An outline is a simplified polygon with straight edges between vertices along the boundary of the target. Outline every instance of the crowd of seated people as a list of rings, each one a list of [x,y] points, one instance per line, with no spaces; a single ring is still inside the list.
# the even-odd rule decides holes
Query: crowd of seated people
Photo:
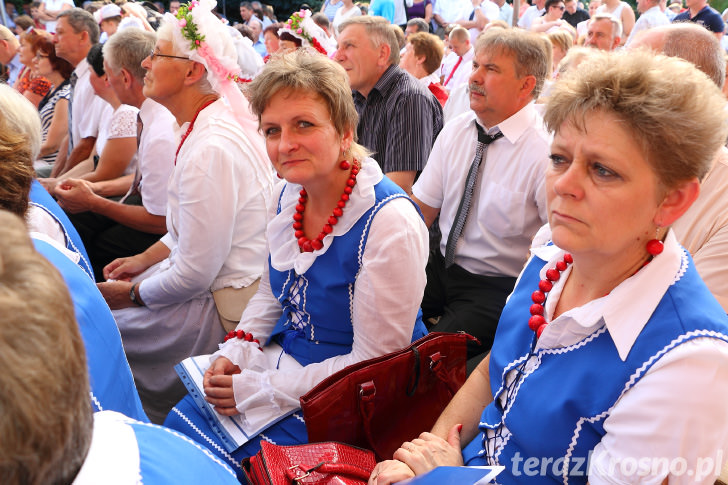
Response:
[[[241,461],[257,452],[263,440],[280,445],[304,444],[308,438],[298,399],[323,379],[349,366],[402,348],[431,331],[469,333],[467,380],[431,429],[423,429],[373,470],[369,484],[388,485],[446,466],[504,466],[497,483],[713,483],[728,455],[728,285],[724,279],[728,166],[725,56],[707,6],[690,4],[683,23],[656,22],[661,5],[642,1],[636,23],[629,5],[609,0],[579,30],[572,23],[577,1],[539,0],[525,10],[517,29],[504,1],[425,0],[409,6],[375,2],[368,16],[349,0],[327,1],[317,14],[302,8],[281,24],[258,2],[242,2],[237,29],[222,22],[214,0],[196,0],[155,15],[136,4],[102,6],[94,13],[69,6],[53,14],[55,35],[30,26],[16,39],[0,27],[0,61],[14,69],[12,85],[0,85],[0,355],[6,355],[0,426],[4,431],[1,483],[98,483],[109,479],[166,483],[245,482]],[[277,421],[229,453],[173,367],[190,356],[210,355],[202,386],[205,401],[222,416],[239,416],[247,422]]]

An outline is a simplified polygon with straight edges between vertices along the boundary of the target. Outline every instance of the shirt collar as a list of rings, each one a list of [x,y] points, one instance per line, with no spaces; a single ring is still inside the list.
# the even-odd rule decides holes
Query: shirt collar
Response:
[[[380,77],[370,92],[369,95],[376,91],[379,92],[382,97],[386,97],[388,94],[397,84],[398,74],[402,71],[399,67],[391,64]]]
[[[78,78],[80,78],[89,71],[90,67],[90,66],[85,58],[75,67],[74,71],[76,74]]]
[[[531,127],[536,126],[536,123],[543,123],[542,119],[536,110],[533,100],[520,110],[505,120],[492,127],[487,127],[475,116],[477,123],[484,127],[489,134],[496,127],[502,132],[504,136],[510,143],[515,144],[520,137]]]
[[[664,251],[634,275],[620,284],[606,296],[565,312],[562,316],[571,318],[584,328],[593,327],[602,318],[621,359],[625,361],[636,340],[668,289],[680,276],[683,263],[684,251],[678,243],[671,229],[664,240]],[[545,272],[563,257],[564,251],[553,245],[532,248],[531,253],[548,262],[540,271],[541,279],[545,278]],[[571,270],[570,266],[563,274],[562,278],[553,285],[552,296],[558,297]],[[548,298],[546,303],[547,314],[551,314],[558,298]]]

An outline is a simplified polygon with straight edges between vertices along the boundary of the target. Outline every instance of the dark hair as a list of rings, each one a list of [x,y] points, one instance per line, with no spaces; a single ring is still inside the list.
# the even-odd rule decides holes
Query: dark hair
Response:
[[[270,32],[271,33],[277,38],[279,38],[278,30],[284,26],[284,24],[282,23],[274,23],[269,25],[263,30],[263,34]]]
[[[429,27],[426,21],[423,18],[418,17],[412,18],[408,20],[407,25],[408,27],[413,26],[417,28],[417,32],[429,32]]]
[[[560,3],[565,3],[564,0],[546,0],[545,7],[545,11],[548,12],[550,8],[551,7],[556,5]]]
[[[86,57],[89,64],[98,77],[102,77],[105,73],[103,62],[104,61],[103,54],[103,48],[102,44],[94,44],[90,49]]]
[[[296,46],[297,47],[301,47],[302,43],[301,39],[298,38],[288,32],[285,32],[285,31],[280,34],[279,39],[282,40],[293,42]]]
[[[66,60],[56,55],[55,46],[51,39],[43,38],[38,44],[37,51],[48,56],[49,61],[53,70],[58,72],[65,80],[69,79],[75,67]]]

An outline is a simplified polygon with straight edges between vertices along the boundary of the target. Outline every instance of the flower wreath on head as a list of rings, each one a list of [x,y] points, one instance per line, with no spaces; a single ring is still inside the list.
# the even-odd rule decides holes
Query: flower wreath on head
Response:
[[[325,56],[329,56],[335,51],[336,47],[331,39],[326,34],[323,29],[316,24],[312,19],[312,14],[310,10],[303,9],[293,13],[286,23],[284,27],[279,30],[279,34],[286,32],[301,40],[309,45]]]
[[[218,82],[223,83],[230,81],[238,83],[243,83],[250,82],[252,78],[245,78],[240,76],[240,67],[236,65],[234,66],[227,66],[217,58],[213,51],[205,40],[205,35],[200,33],[197,24],[193,15],[193,10],[200,7],[200,1],[194,0],[189,3],[180,5],[176,14],[177,24],[183,37],[189,41],[189,47],[190,51],[194,51],[205,60],[206,67],[214,73]],[[221,22],[220,29],[225,28]]]
[[[257,133],[258,127],[257,117],[252,114],[247,100],[239,89],[239,83],[249,82],[258,70],[257,66],[245,66],[246,70],[243,75],[239,59],[245,58],[246,52],[241,53],[241,49],[252,48],[252,43],[248,46],[236,41],[231,35],[229,29],[213,12],[217,4],[215,0],[194,0],[181,6],[176,14],[166,13],[163,18],[163,23],[172,25],[172,33],[175,46],[183,55],[205,67],[208,81],[215,92],[226,99],[237,121],[246,132]]]

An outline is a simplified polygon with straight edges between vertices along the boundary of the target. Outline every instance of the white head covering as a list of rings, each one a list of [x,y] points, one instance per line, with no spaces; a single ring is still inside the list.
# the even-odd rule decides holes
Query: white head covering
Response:
[[[215,0],[194,0],[189,3],[181,5],[176,15],[167,12],[162,20],[166,23],[171,23],[175,45],[182,55],[205,66],[208,80],[214,91],[226,98],[243,129],[257,130],[257,120],[250,111],[249,104],[237,86],[237,82],[246,80],[238,64],[239,53],[235,43],[227,27],[211,12],[216,6]]]
[[[244,82],[251,81],[257,75],[264,65],[263,59],[258,52],[254,49],[252,41],[248,38],[243,36],[238,30],[231,26],[227,26],[228,32],[232,38],[237,51],[237,61],[241,71],[240,76]]]
[[[325,31],[312,20],[312,14],[310,10],[303,9],[297,12],[294,12],[282,28],[278,30],[279,36],[283,33],[287,33],[301,40],[303,47],[310,47],[315,49],[325,55],[330,57],[335,52],[337,47],[335,41],[327,35]]]

